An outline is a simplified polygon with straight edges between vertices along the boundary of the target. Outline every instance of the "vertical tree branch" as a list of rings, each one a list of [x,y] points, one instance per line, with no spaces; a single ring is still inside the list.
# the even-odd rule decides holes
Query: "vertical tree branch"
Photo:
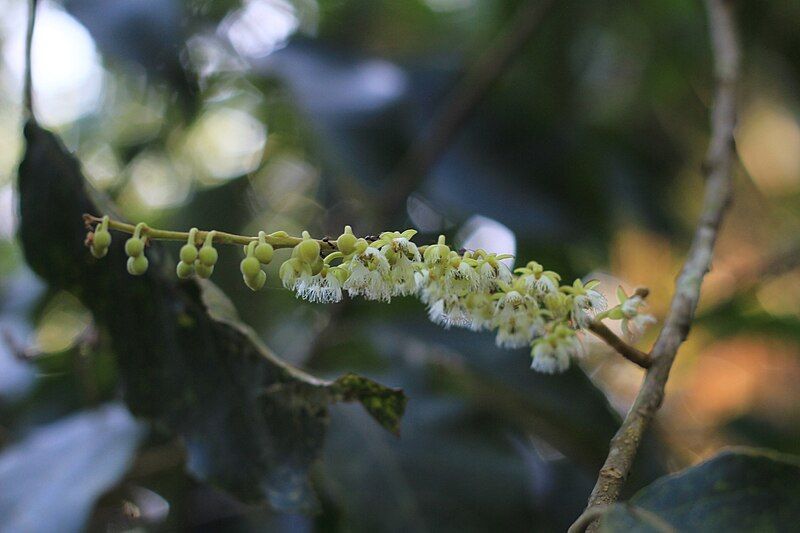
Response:
[[[703,168],[706,178],[706,182],[702,213],[684,266],[676,282],[676,290],[663,328],[651,352],[652,364],[646,375],[642,388],[620,428],[611,441],[609,453],[588,502],[588,508],[614,503],[617,499],[630,470],[643,435],[663,399],[665,386],[678,349],[688,334],[697,305],[703,278],[710,267],[714,246],[723,216],[732,194],[731,176],[734,152],[734,131],[736,115],[736,101],[735,92],[738,73],[739,53],[731,0],[706,0],[715,70],[716,86],[714,104],[711,116],[711,137]]]
[[[23,108],[26,114],[26,120],[33,119],[32,84],[32,45],[35,22],[37,4],[37,0],[29,0],[29,7],[25,47],[25,61],[23,93]]]

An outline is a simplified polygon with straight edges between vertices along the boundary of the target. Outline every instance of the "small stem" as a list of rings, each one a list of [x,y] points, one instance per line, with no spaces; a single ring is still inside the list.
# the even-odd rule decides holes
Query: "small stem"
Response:
[[[202,244],[210,233],[213,231],[212,242],[222,244],[230,244],[247,245],[251,242],[259,242],[259,236],[247,236],[213,230],[209,231],[197,230],[194,234],[195,244]],[[187,232],[164,230],[143,226],[140,233],[151,240],[188,241],[191,233]],[[291,248],[302,242],[302,238],[279,234],[275,235],[264,234],[263,241],[272,245],[274,249]],[[125,233],[134,234],[137,226],[111,219],[108,222],[108,228]],[[336,246],[333,241],[318,240],[322,250],[329,252],[336,251]],[[87,225],[92,225],[102,222],[101,218],[84,213],[84,220]]]
[[[609,329],[606,325],[599,321],[595,320],[589,324],[588,328],[591,332],[604,341],[611,347],[624,357],[630,361],[645,369],[649,368],[652,364],[652,360],[650,356],[627,343]]]

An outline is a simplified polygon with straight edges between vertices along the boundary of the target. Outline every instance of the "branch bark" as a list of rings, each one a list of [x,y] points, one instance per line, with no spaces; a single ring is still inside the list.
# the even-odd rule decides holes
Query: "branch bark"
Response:
[[[706,178],[706,182],[702,213],[684,266],[676,282],[676,290],[663,328],[650,354],[653,362],[635,401],[618,431],[611,441],[609,453],[588,502],[588,509],[616,502],[633,463],[641,439],[651,420],[662,403],[665,386],[678,349],[688,334],[699,298],[702,281],[711,264],[714,246],[725,210],[731,199],[732,189],[731,178],[734,150],[734,131],[736,116],[736,84],[738,75],[739,51],[731,0],[706,0],[714,62],[716,85],[714,104],[711,116],[711,137],[703,168]]]
[[[26,36],[25,45],[25,62],[26,68],[24,74],[23,97],[23,106],[26,120],[33,119],[33,105],[32,72],[31,64],[33,35],[35,24],[37,8],[37,0],[29,0],[28,5],[28,15]]]
[[[641,367],[646,369],[652,367],[652,360],[650,356],[627,343],[618,336],[600,321],[592,321],[588,328],[591,332],[604,341],[612,348],[625,358]]]

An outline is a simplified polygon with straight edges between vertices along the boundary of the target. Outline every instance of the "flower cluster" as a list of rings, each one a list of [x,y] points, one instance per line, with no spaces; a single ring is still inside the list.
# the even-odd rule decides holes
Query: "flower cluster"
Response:
[[[608,311],[605,297],[596,289],[600,282],[575,280],[572,285],[561,285],[561,276],[533,261],[512,272],[504,262],[510,255],[489,253],[483,250],[454,251],[448,246],[443,236],[434,244],[419,248],[411,241],[416,231],[384,232],[374,241],[354,237],[349,225],[336,242],[338,250],[321,258],[317,244],[306,235],[304,241],[295,247],[291,258],[281,266],[280,277],[285,287],[296,292],[298,297],[314,302],[334,302],[340,300],[345,292],[351,297],[388,302],[394,297],[415,295],[427,306],[429,319],[445,327],[462,327],[477,331],[495,330],[496,345],[507,348],[531,347],[532,368],[547,373],[563,372],[582,351],[579,332],[597,318],[614,318],[622,320],[622,328],[627,333],[638,332],[655,319],[639,312],[644,302],[640,296],[620,297],[620,305]]]
[[[279,268],[280,282],[300,298],[319,303],[339,302],[344,295],[385,302],[400,296],[416,296],[426,305],[430,319],[446,328],[460,327],[478,331],[494,331],[497,346],[508,348],[531,347],[532,368],[545,373],[562,372],[569,367],[570,361],[582,353],[581,333],[595,321],[606,319],[619,320],[624,334],[634,338],[656,320],[643,312],[644,296],[638,292],[629,296],[620,288],[617,292],[620,304],[610,310],[603,295],[597,289],[600,282],[575,280],[572,284],[561,285],[561,276],[534,261],[512,271],[506,263],[512,255],[490,253],[483,250],[452,250],[442,235],[435,244],[418,247],[412,240],[417,231],[385,232],[369,239],[356,237],[349,225],[335,241],[314,239],[305,231],[300,238],[290,237],[285,232],[259,233],[258,237],[244,237],[210,231],[199,241],[196,227],[186,234],[187,243],[180,250],[177,274],[181,279],[194,275],[206,278],[212,275],[217,258],[214,241],[243,243],[245,256],[240,267],[245,284],[253,290],[260,290],[266,282],[266,273],[260,267],[271,262],[275,247],[292,249],[291,256]],[[148,237],[174,239],[176,232],[161,232],[139,224],[126,244],[130,274],[141,275],[148,269],[144,249]],[[109,222],[105,216],[96,226],[93,238],[86,239],[94,256],[103,257],[110,243]]]

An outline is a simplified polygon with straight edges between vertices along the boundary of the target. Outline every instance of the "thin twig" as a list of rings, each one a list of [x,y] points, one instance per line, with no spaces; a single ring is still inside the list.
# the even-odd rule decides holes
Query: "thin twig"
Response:
[[[736,115],[736,103],[735,92],[738,73],[739,52],[730,0],[706,0],[716,75],[716,93],[711,118],[711,138],[704,165],[706,184],[702,213],[683,269],[676,282],[676,290],[663,328],[651,352],[653,363],[646,375],[642,388],[619,430],[611,441],[609,453],[589,500],[589,508],[616,502],[630,470],[643,435],[663,400],[665,385],[678,349],[687,336],[699,298],[701,283],[711,264],[714,246],[723,216],[732,194],[731,178],[734,150],[733,137]]]
[[[190,236],[189,232],[165,230],[144,226],[140,233],[150,240],[187,241]],[[258,236],[249,236],[235,234],[214,230],[213,242],[221,244],[231,244],[246,245],[251,242],[260,240]],[[276,232],[265,236],[265,241],[277,249],[292,248],[301,242],[303,238],[290,236],[282,232]],[[132,235],[136,230],[137,225],[109,219],[108,224],[109,229]],[[83,218],[87,229],[91,229],[102,221],[102,217],[95,216],[90,214],[84,214]],[[318,240],[323,253],[331,252],[337,249],[335,242],[327,240]],[[195,244],[202,244],[211,231],[205,230],[195,232]]]
[[[592,321],[589,325],[588,329],[598,337],[604,341],[612,348],[625,358],[641,367],[646,369],[651,367],[652,363],[651,357],[647,354],[630,345],[619,337],[604,324],[599,321]]]
[[[27,29],[25,45],[25,65],[23,95],[23,106],[28,120],[33,119],[32,78],[32,45],[36,14],[37,0],[29,0],[29,8]]]
[[[431,169],[451,144],[464,123],[470,118],[478,106],[535,33],[546,12],[553,4],[553,0],[528,0],[522,5],[509,26],[463,76],[460,81],[444,100],[443,106],[437,111],[423,133],[415,140],[399,165],[391,182],[391,187],[380,206],[403,206],[406,198]]]

